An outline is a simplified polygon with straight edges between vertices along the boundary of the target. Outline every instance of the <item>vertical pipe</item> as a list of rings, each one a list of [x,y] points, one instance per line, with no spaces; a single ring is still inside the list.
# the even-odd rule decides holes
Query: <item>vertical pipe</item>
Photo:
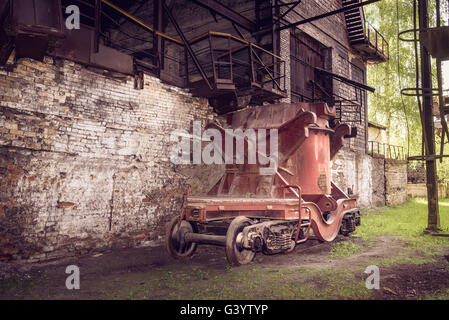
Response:
[[[233,67],[232,54],[231,39],[232,38],[228,37],[228,41],[229,55],[230,70],[230,74],[231,82],[233,82]]]
[[[186,87],[190,87],[189,67],[188,60],[188,53],[186,48],[184,46],[184,53],[185,69]]]
[[[439,27],[440,27],[441,21],[440,3],[440,0],[436,0],[436,26]]]
[[[445,118],[444,107],[443,85],[442,64],[442,59],[436,58],[437,75],[438,89],[439,95],[438,97],[439,101],[440,115],[443,135],[441,141],[441,150],[440,154],[443,155],[444,149],[444,139],[446,134],[449,139],[449,130],[447,122]],[[436,0],[436,26],[439,27],[441,26],[441,7],[440,0]],[[443,158],[441,158],[439,163],[443,163]]]
[[[277,23],[272,25],[272,52],[277,55],[280,55],[279,47],[280,31],[276,29],[279,24],[278,20]],[[276,6],[278,2],[279,1],[275,0],[272,3],[273,8],[272,11],[272,23],[273,21],[275,16],[276,18],[280,16],[280,7]],[[273,66],[273,71],[274,71],[276,67],[275,63],[277,59],[273,56],[272,55],[272,60],[271,62]],[[272,89],[275,89],[275,81],[272,81]],[[274,77],[275,77],[275,73],[273,72]]]
[[[153,64],[157,66],[157,75],[160,76],[160,72],[163,68],[163,56],[162,54],[163,50],[162,37],[157,34],[157,32],[153,32],[153,48],[154,62]],[[154,0],[153,7],[154,15],[153,29],[163,32],[163,14],[161,0]]]
[[[255,11],[256,23],[258,30],[258,32],[261,28],[261,20],[262,22],[261,13],[261,1],[258,0],[254,0],[255,4]],[[255,36],[256,42],[257,43],[259,44],[262,37],[262,36],[258,34],[258,35]]]
[[[217,72],[217,67],[214,52],[213,42],[211,33],[209,31],[208,37],[210,54],[211,58],[211,62],[213,71],[213,77],[215,85],[217,84],[218,73]]]
[[[94,52],[97,53],[99,52],[99,39],[101,28],[101,0],[95,0],[95,18],[94,37]]]
[[[433,117],[432,106],[432,89],[431,57],[425,46],[420,45],[421,61],[422,92],[424,93],[423,100],[423,105],[424,125],[423,129],[426,139],[428,154],[427,152],[426,165],[427,191],[428,205],[428,226],[426,230],[430,232],[434,232],[439,230],[440,226],[438,199],[438,186],[436,178],[436,161],[434,157],[435,153],[435,137]],[[419,24],[419,30],[425,30],[429,28],[428,7],[428,0],[418,0]]]

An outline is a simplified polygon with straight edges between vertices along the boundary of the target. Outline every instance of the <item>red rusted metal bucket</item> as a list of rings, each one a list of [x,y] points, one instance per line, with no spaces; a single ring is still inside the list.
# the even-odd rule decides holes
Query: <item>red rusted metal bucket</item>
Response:
[[[330,108],[324,103],[300,103],[262,106],[234,113],[228,124],[231,129],[275,129],[278,137],[278,165],[273,175],[262,175],[260,169],[266,167],[258,162],[254,164],[233,164],[227,165],[226,173],[207,195],[188,197],[186,204],[181,216],[173,220],[171,230],[179,230],[172,226],[184,221],[192,226],[190,231],[169,232],[167,236],[167,244],[172,255],[178,258],[186,257],[185,250],[190,250],[188,256],[192,254],[192,243],[223,244],[226,248],[226,254],[231,265],[247,264],[258,251],[269,254],[293,250],[296,245],[312,238],[332,242],[339,233],[348,234],[354,230],[360,219],[355,199],[350,198],[331,182],[330,162],[343,145],[343,139],[351,133],[350,127],[344,124],[338,124],[332,129],[328,120],[335,116],[335,108]],[[209,226],[231,222],[225,236],[213,235],[207,232]],[[233,139],[234,147],[237,140],[217,124],[210,124],[207,128],[213,128]],[[266,145],[270,146],[271,136],[266,135]],[[227,146],[223,138],[223,149]],[[249,150],[250,141],[245,145]],[[193,232],[202,229],[206,232]],[[246,161],[249,155],[245,154]]]

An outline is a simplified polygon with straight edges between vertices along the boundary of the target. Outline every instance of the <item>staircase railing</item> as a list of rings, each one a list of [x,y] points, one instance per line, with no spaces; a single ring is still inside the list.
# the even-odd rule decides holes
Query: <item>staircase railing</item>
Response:
[[[389,57],[389,45],[383,36],[370,22],[366,20],[365,13],[363,8],[359,8],[361,18],[363,27],[364,28],[363,32],[366,38],[366,42],[374,48],[375,48],[377,52],[385,56],[388,61]]]
[[[389,58],[389,45],[388,43],[379,31],[366,20],[365,21],[365,32],[367,37],[367,41],[380,53],[384,55],[388,58]]]
[[[376,48],[377,51],[389,58],[389,45],[388,43],[380,32],[370,23],[366,20],[365,13],[363,9],[364,8],[360,8],[362,14],[362,18],[363,22],[365,35],[367,36],[367,40],[372,46]]]
[[[145,70],[157,72],[163,80],[175,85],[183,87],[188,87],[198,79],[198,71],[195,67],[191,57],[186,51],[188,45],[192,49],[205,74],[201,79],[213,80],[213,85],[217,88],[219,84],[230,87],[235,83],[236,89],[240,85],[250,87],[259,87],[267,90],[284,93],[286,89],[286,63],[281,57],[259,46],[233,34],[211,31],[188,40],[186,44],[182,41],[157,30],[136,17],[106,0],[101,0],[103,5],[99,14],[108,24],[113,26],[115,37],[111,37],[111,33],[95,19],[95,11],[96,5],[94,0],[63,1],[63,13],[65,13],[65,7],[69,2],[84,7],[81,13],[83,24],[93,28],[98,27],[98,37],[106,45],[134,56],[136,66]],[[114,12],[122,18],[127,18],[135,22],[136,26],[145,32],[132,32],[128,30],[115,18],[108,15],[105,7],[112,8]],[[153,49],[154,36],[160,36],[164,54],[160,54]],[[132,46],[127,45],[132,42]]]
[[[209,76],[213,79],[216,84],[221,83],[233,83],[237,85],[240,83],[247,83],[252,86],[256,85],[262,88],[284,92],[286,88],[286,79],[285,74],[286,63],[281,57],[255,44],[234,35],[226,33],[210,31],[189,41],[189,43],[193,48],[198,47],[202,49],[195,50],[198,57],[203,61],[208,60],[209,62],[203,65]]]
[[[386,143],[382,143],[375,141],[368,141],[368,154],[372,156],[381,156],[385,158],[386,159],[405,160],[406,156],[404,152],[404,148],[402,146],[398,146],[392,145]]]

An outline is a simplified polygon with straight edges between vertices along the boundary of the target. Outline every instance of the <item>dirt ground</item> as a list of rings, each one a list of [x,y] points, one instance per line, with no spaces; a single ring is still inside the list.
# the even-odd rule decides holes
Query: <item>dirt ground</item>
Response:
[[[449,291],[449,266],[448,261],[449,247],[440,248],[441,252],[434,257],[427,257],[408,247],[407,243],[393,237],[382,236],[370,243],[356,237],[339,237],[335,243],[320,243],[312,241],[297,247],[293,253],[268,256],[258,254],[252,264],[236,268],[230,268],[226,260],[223,247],[200,246],[195,255],[186,261],[176,261],[169,256],[164,246],[116,250],[45,264],[30,265],[0,264],[0,273],[4,278],[0,282],[0,299],[424,299],[447,299]],[[365,287],[366,267],[374,264],[380,267],[380,290],[369,290]],[[68,264],[80,267],[80,290],[68,290],[65,285],[67,275],[65,271]],[[354,247],[358,250],[340,250]]]

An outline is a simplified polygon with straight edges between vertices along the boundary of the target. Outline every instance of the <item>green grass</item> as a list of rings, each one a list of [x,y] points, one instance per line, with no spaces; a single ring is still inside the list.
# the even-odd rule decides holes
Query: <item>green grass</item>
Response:
[[[368,299],[371,295],[371,291],[366,289],[364,281],[360,275],[355,276],[353,272],[346,270],[338,270],[329,268],[321,269],[299,267],[276,270],[272,269],[263,269],[253,264],[242,268],[234,269],[230,272],[223,270],[212,270],[201,268],[185,268],[168,273],[162,272],[155,274],[144,273],[137,275],[126,276],[121,280],[122,290],[111,295],[106,294],[105,298],[122,299],[191,299],[198,300],[213,299],[236,300],[261,299],[265,300],[276,299],[349,299],[356,296],[360,299]],[[161,296],[155,296],[155,292]]]
[[[416,249],[424,254],[434,255],[438,253],[437,248],[449,245],[449,238],[440,237],[436,237],[423,233],[427,225],[427,203],[425,199],[410,199],[405,205],[382,209],[376,214],[372,213],[362,217],[362,225],[358,227],[354,235],[365,240],[372,240],[380,236],[395,236],[407,242],[411,248]],[[444,199],[440,201],[440,219],[443,232],[449,233],[449,199]]]
[[[109,277],[97,278],[89,284],[89,291],[98,293],[99,298],[116,299],[226,299],[234,300],[265,299],[370,299],[373,292],[365,288],[365,268],[369,265],[376,265],[382,268],[387,268],[399,265],[414,265],[435,262],[437,255],[441,254],[439,247],[449,247],[449,238],[434,237],[423,233],[427,225],[427,206],[424,199],[414,199],[401,206],[374,210],[369,208],[367,215],[362,216],[362,224],[352,236],[333,243],[329,251],[322,251],[322,259],[332,263],[319,267],[289,267],[289,265],[264,267],[253,264],[239,268],[231,268],[227,265],[220,268],[212,268],[206,265],[193,266],[188,263],[171,267],[156,268],[145,272],[122,273],[113,280]],[[0,293],[9,293],[18,298],[30,292],[43,291],[46,286],[47,279],[41,278],[21,281],[11,280],[0,281]],[[388,247],[388,252],[346,261],[345,259],[366,251],[386,236],[398,238],[402,241],[389,238],[396,247]],[[449,232],[449,200],[441,200],[440,207],[441,225],[444,232]],[[449,288],[439,291],[418,297],[422,299],[449,299]],[[329,259],[343,259],[338,261]]]
[[[356,254],[360,253],[364,251],[364,246],[360,244],[356,243],[352,241],[345,241],[341,242],[338,242],[333,245],[331,249],[330,254],[331,258],[338,259],[348,258],[349,257]]]
[[[32,290],[33,290],[41,286],[45,286],[48,282],[49,278],[45,275],[32,279],[16,280],[18,279],[6,279],[0,280],[0,294],[1,294],[13,291],[15,296],[13,297],[18,298]]]
[[[449,300],[449,288],[444,288],[446,289],[438,290],[438,291],[428,295],[420,296],[419,299],[424,300]]]
[[[434,257],[430,256],[423,257],[415,256],[411,256],[406,252],[401,254],[400,254],[395,257],[389,258],[375,258],[367,260],[367,265],[374,265],[385,268],[394,266],[399,265],[417,265],[431,263],[438,261]]]

